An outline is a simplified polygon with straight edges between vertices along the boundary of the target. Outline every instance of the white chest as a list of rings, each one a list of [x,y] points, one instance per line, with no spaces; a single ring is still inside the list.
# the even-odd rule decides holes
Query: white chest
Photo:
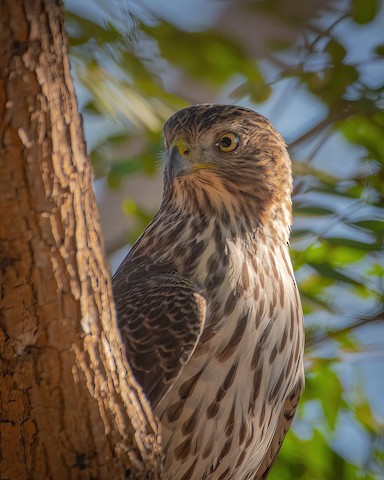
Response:
[[[266,453],[276,430],[279,414],[287,396],[302,374],[302,345],[301,312],[298,295],[293,280],[289,259],[276,257],[272,260],[267,252],[260,254],[254,262],[247,260],[235,244],[228,244],[228,258],[225,274],[220,280],[220,287],[208,293],[209,307],[207,326],[201,344],[182,372],[175,385],[159,404],[156,411],[161,420],[163,443],[166,453],[166,468],[171,480],[232,479],[245,479],[253,477]],[[203,283],[209,277],[208,266],[213,251],[208,247],[203,259],[195,273],[197,280]]]

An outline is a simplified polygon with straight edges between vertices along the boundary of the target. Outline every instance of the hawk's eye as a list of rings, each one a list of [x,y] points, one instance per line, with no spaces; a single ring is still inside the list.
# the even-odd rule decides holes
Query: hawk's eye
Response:
[[[220,139],[216,145],[217,145],[222,152],[230,152],[236,149],[239,143],[239,137],[233,133],[224,133],[226,134],[222,135]]]

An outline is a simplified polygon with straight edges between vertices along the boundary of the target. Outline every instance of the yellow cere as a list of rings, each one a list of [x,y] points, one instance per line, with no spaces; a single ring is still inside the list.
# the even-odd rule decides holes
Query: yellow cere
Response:
[[[206,164],[198,163],[194,163],[193,165],[193,169],[194,171],[202,169],[213,169],[211,168],[215,166],[212,164]]]
[[[190,145],[182,138],[178,138],[173,144],[173,146],[176,146],[178,150],[180,155],[184,157],[188,156],[190,152]]]

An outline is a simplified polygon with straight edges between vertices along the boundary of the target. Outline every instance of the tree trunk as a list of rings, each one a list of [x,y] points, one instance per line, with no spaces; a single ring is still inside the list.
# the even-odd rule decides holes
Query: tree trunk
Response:
[[[133,377],[125,356],[116,325],[109,272],[105,265],[103,246],[92,187],[91,169],[86,153],[81,122],[71,79],[62,9],[59,0],[0,0],[0,270],[1,274],[0,335],[0,479],[84,479],[159,478],[161,454],[157,426],[145,397]]]

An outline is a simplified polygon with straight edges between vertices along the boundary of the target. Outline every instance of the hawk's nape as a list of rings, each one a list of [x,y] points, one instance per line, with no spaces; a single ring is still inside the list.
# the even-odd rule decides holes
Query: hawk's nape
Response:
[[[197,105],[179,111],[166,122],[164,129],[167,162],[165,166],[163,196],[160,210],[133,247],[114,276],[113,285],[119,324],[130,364],[160,420],[167,478],[174,480],[262,479],[266,477],[292,421],[304,382],[303,367],[304,336],[301,306],[288,250],[291,221],[291,164],[283,139],[264,117],[246,108],[226,105]]]

